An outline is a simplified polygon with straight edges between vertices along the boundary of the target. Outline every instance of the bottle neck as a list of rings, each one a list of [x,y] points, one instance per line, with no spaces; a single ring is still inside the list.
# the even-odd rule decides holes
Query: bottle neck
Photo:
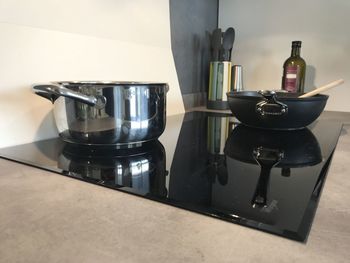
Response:
[[[293,57],[300,56],[300,47],[292,47],[291,56]]]

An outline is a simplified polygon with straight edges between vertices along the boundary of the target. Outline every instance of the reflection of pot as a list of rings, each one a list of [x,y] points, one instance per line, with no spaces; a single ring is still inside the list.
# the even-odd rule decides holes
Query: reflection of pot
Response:
[[[238,125],[231,133],[225,145],[225,154],[229,157],[247,163],[257,163],[261,168],[260,176],[252,202],[253,207],[265,207],[267,203],[266,197],[271,169],[276,166],[282,168],[282,175],[289,176],[290,172],[289,169],[299,167],[316,165],[322,161],[321,151],[317,140],[310,130],[306,129],[294,131],[269,131],[259,130],[241,125]]]
[[[138,194],[149,194],[160,197],[164,197],[168,194],[165,185],[165,178],[166,174],[165,165],[165,151],[163,145],[158,141],[154,141],[145,144],[138,148],[126,149],[123,150],[119,149],[104,147],[97,147],[95,148],[86,146],[70,144],[66,144],[58,160],[58,167],[71,174],[76,174],[80,176],[85,180],[100,183],[107,186],[116,187],[129,187]]]

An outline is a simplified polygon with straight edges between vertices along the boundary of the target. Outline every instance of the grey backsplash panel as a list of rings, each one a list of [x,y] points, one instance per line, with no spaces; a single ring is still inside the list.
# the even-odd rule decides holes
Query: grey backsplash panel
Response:
[[[205,103],[204,94],[208,90],[209,72],[210,48],[209,38],[207,32],[211,32],[218,26],[218,0],[170,0],[170,17],[172,50],[181,91],[183,95],[185,107],[186,108],[202,105]]]

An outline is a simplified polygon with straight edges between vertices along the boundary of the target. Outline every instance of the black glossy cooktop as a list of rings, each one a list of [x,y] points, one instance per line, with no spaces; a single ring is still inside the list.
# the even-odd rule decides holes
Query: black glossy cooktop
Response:
[[[79,147],[64,143],[61,139],[57,138],[0,149],[1,157],[44,169],[92,183],[108,187],[231,222],[258,229],[299,241],[305,241],[310,230],[327,172],[341,129],[341,123],[321,120],[317,121],[304,130],[292,131],[267,131],[248,128],[237,123],[231,115],[200,112],[192,112],[168,117],[166,129],[159,140],[146,144],[139,148],[119,150],[106,147],[102,148]]]

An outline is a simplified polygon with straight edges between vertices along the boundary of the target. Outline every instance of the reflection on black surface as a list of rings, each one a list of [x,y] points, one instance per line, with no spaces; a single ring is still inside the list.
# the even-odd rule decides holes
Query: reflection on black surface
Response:
[[[214,183],[216,178],[221,185],[226,185],[228,181],[228,174],[226,166],[226,160],[224,152],[225,143],[228,135],[235,125],[232,119],[226,115],[209,115],[207,118],[207,139],[208,161],[208,172],[212,178]]]
[[[103,147],[92,148],[87,146],[77,146],[65,143],[58,138],[1,149],[0,155],[21,162],[93,183],[124,191],[183,208],[287,237],[292,239],[304,241],[308,234],[321,192],[328,166],[342,126],[333,122],[319,121],[309,129],[294,131],[271,131],[257,130],[236,124],[231,115],[199,112],[185,114],[179,138],[170,137],[144,144],[141,148],[127,149],[114,149]],[[170,150],[162,147],[177,140],[175,153],[165,153]],[[168,177],[165,166],[166,162],[172,163]],[[172,122],[171,116],[166,122]]]
[[[259,130],[242,125],[238,125],[231,133],[226,143],[225,153],[232,158],[245,162],[256,163],[256,159],[253,154],[258,148],[265,153],[271,152],[270,153],[277,156],[276,158],[282,157],[278,165],[279,167],[288,168],[308,166],[317,164],[322,161],[321,150],[318,141],[312,132],[306,128],[301,130],[291,131],[287,131]]]
[[[289,177],[291,173],[290,167],[298,167],[315,165],[321,162],[322,158],[320,148],[317,140],[311,131],[307,128],[302,130],[292,131],[261,131],[242,125],[238,125],[231,133],[226,143],[225,152],[228,157],[248,163],[256,163],[260,166],[261,170],[255,193],[252,199],[252,207],[265,208],[268,206],[267,201],[267,190],[270,177],[270,172],[273,167],[282,167],[281,176]]]
[[[272,168],[278,164],[284,157],[283,150],[275,149],[269,149],[262,146],[257,146],[251,154],[255,157],[254,158],[261,168],[261,170],[259,178],[253,198],[251,203],[253,208],[257,207],[264,208],[268,207],[267,202],[267,190],[270,176],[270,172]]]
[[[166,174],[165,167],[165,151],[163,145],[158,141],[154,141],[145,144],[139,148],[129,149],[116,149],[105,147],[97,147],[93,148],[85,146],[70,144],[66,144],[58,158],[58,168],[62,169],[64,173],[80,175],[82,179],[89,181],[94,182],[113,187],[128,187],[139,194],[143,195],[148,194],[158,197],[164,197],[168,194],[165,185],[165,178]]]
[[[322,155],[319,143],[315,135],[308,129],[293,131],[271,131],[257,130],[233,123],[231,116],[206,114],[205,116],[194,118],[190,115],[184,122],[179,139],[170,174],[169,199],[196,205],[196,208],[218,217],[227,219],[299,240],[305,240],[307,231],[298,234],[298,229],[303,223],[303,215],[306,210],[321,171]]]

